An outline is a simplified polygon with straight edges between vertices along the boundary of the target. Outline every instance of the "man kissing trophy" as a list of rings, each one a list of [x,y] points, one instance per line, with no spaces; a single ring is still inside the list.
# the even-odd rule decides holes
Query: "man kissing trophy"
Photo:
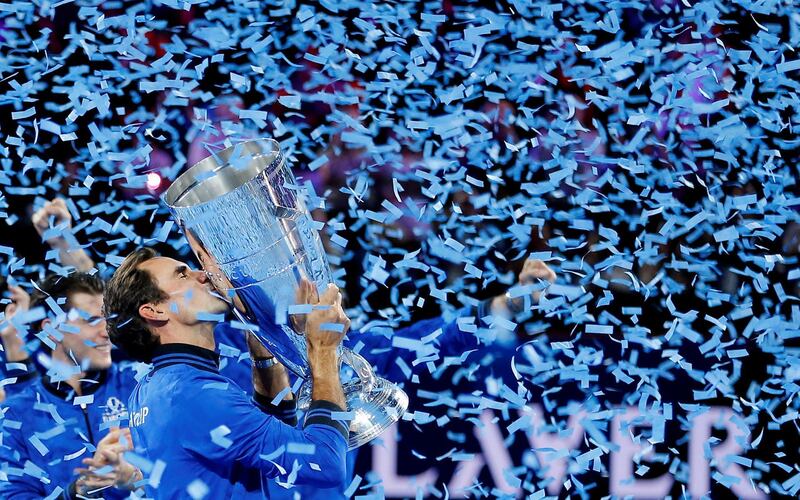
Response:
[[[298,394],[298,406],[303,410],[310,402],[310,371],[308,366],[305,337],[292,316],[310,312],[312,305],[295,303],[301,283],[308,280],[323,292],[333,280],[320,238],[313,227],[311,216],[298,192],[297,183],[276,141],[271,139],[255,139],[231,146],[197,163],[176,179],[162,197],[202,266],[219,292],[230,300],[234,313],[239,319],[254,326],[251,331],[287,368],[304,380]],[[340,346],[340,361],[352,369],[355,376],[343,385],[350,422],[348,447],[352,449],[368,442],[401,417],[408,405],[407,395],[395,385],[375,375],[373,369],[360,355]]]

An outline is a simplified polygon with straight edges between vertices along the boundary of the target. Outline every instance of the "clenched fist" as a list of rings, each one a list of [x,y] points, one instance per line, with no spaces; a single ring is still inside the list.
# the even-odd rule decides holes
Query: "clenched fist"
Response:
[[[47,203],[33,214],[31,220],[35,228],[41,237],[45,232],[52,227],[63,225],[69,230],[72,226],[72,218],[70,213],[64,200],[59,197],[47,202]],[[46,240],[53,248],[62,246],[66,243],[62,237],[56,237]],[[54,217],[53,226],[50,226],[50,217]]]
[[[48,230],[54,227],[58,227],[65,231],[72,231],[72,217],[64,200],[60,198],[55,198],[47,203],[33,214],[31,220],[39,235],[43,237]],[[81,247],[71,248],[68,240],[62,236],[55,236],[46,240],[51,248],[59,251],[59,258],[62,265],[75,267],[78,271],[87,272],[93,268],[95,264],[89,255]],[[51,216],[54,220],[51,227]]]
[[[540,260],[527,259],[519,275],[518,281],[520,285],[527,285],[545,281],[548,285],[554,283],[556,279],[556,274],[547,264]],[[534,304],[539,302],[541,294],[544,290],[532,291],[532,299]],[[512,300],[515,301],[515,306],[521,307],[524,298],[520,297]]]

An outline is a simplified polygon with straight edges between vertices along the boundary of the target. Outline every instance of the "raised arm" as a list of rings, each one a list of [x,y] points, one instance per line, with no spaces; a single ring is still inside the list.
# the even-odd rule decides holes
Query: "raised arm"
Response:
[[[72,228],[72,218],[64,200],[56,197],[34,213],[31,220],[39,235],[44,239],[49,229],[56,228],[69,232]],[[83,248],[70,246],[70,242],[62,235],[47,238],[46,241],[53,250],[58,250],[60,263],[65,266],[72,266],[82,272],[88,272],[96,265]],[[53,223],[51,227],[51,216]]]
[[[481,329],[485,330],[489,325],[483,319],[490,316],[496,319],[514,321],[536,306],[545,290],[556,278],[555,272],[541,260],[527,259],[518,277],[518,286],[532,289],[527,296],[514,296],[504,293],[483,301],[474,307],[465,307],[457,311],[454,319],[448,322],[442,316],[420,321],[402,329],[392,330],[385,328],[351,332],[346,343],[347,347],[356,349],[370,361],[377,373],[396,381],[402,379],[397,360],[411,368],[415,360],[435,352],[441,357],[450,356],[459,356],[470,350],[479,349],[489,344],[479,334]],[[420,346],[417,350],[404,347],[397,347],[398,343],[407,346],[416,343]]]
[[[290,382],[287,370],[274,356],[268,349],[262,345],[252,333],[247,332],[247,343],[252,362],[252,368],[253,400],[263,412],[275,416],[285,423],[294,427],[297,423],[297,407],[294,395],[290,389]],[[280,393],[285,393],[280,401],[272,403]]]

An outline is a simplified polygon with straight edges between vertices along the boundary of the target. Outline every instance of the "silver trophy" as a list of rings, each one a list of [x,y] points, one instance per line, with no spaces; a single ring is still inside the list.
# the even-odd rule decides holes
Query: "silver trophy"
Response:
[[[200,161],[178,177],[162,197],[198,259],[219,292],[230,299],[233,311],[240,319],[256,326],[252,332],[289,369],[305,381],[298,392],[298,404],[302,410],[310,404],[310,374],[304,335],[293,328],[291,315],[308,310],[308,306],[295,304],[297,287],[303,278],[314,282],[321,294],[332,281],[325,253],[319,236],[312,226],[311,216],[298,192],[299,188],[277,142],[271,139],[257,139],[237,144]],[[402,416],[408,405],[407,395],[395,385],[377,376],[364,358],[340,346],[340,360],[351,368],[354,376],[343,385],[348,409],[351,414],[349,448],[356,448],[381,434],[383,430]]]

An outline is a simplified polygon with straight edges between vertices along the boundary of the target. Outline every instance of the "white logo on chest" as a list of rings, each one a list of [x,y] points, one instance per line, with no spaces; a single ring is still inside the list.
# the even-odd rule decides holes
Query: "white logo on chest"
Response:
[[[146,418],[149,413],[149,407],[144,407],[139,411],[134,411],[130,419],[130,427],[137,427],[144,424]]]

